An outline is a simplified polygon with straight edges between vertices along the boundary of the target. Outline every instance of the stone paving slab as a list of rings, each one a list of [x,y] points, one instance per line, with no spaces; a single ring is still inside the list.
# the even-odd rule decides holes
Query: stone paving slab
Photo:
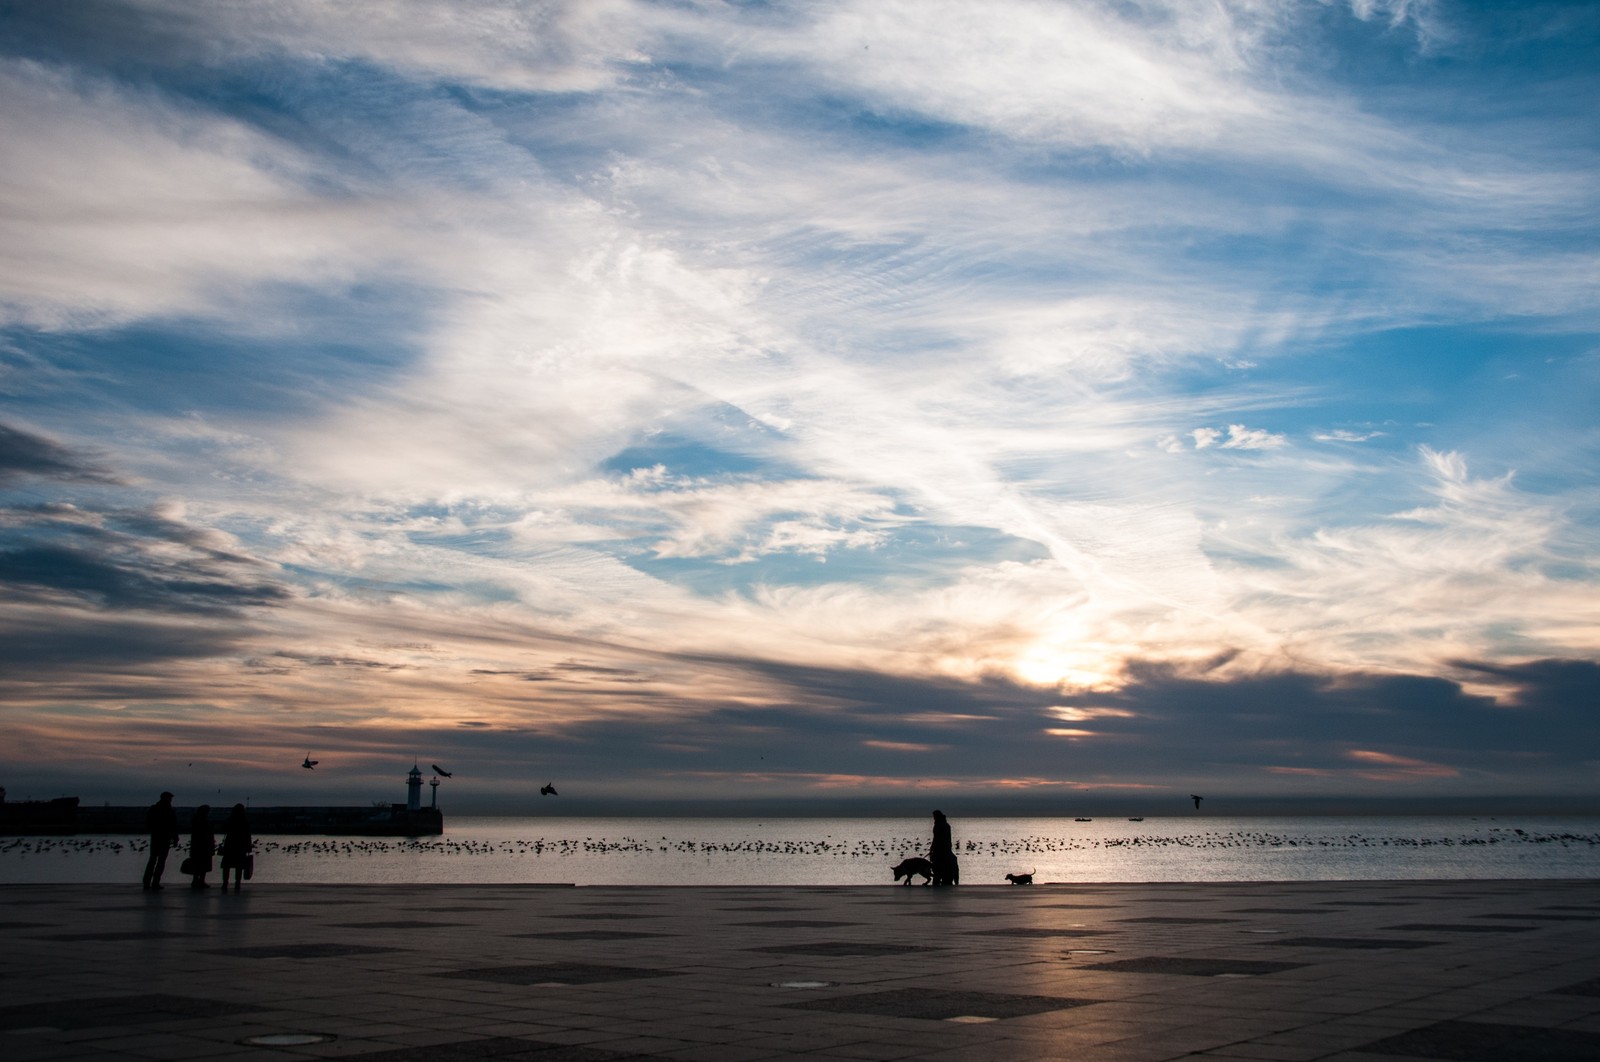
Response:
[[[1424,1058],[1480,1062],[1600,1060],[1600,881],[1431,882],[976,886],[601,888],[429,886],[248,886],[242,891],[0,885],[0,1057],[10,1062],[111,1059],[266,1059],[465,1060],[759,1062],[766,1059],[1153,1062],[1181,1059],[1377,1062]]]

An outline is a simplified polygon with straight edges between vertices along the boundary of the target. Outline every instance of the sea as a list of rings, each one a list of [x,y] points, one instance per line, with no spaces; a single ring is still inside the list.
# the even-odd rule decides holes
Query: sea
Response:
[[[1005,884],[1004,874],[1032,873],[1037,883],[1399,880],[1404,879],[1600,879],[1600,817],[1197,817],[1134,818],[951,818],[962,884]],[[518,883],[590,886],[643,885],[891,885],[893,863],[928,851],[930,821],[922,818],[462,818],[448,819],[444,835],[412,839],[258,835],[255,883],[447,884]],[[124,836],[0,837],[0,884],[137,882],[146,858],[146,838]],[[169,875],[176,878],[179,851],[169,861]]]

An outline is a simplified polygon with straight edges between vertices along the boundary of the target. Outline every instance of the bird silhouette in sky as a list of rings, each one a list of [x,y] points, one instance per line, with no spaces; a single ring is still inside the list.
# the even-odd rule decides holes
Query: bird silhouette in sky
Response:
[[[320,761],[311,759],[309,753],[308,753],[301,766],[306,769],[314,769],[315,767]]]
[[[453,776],[452,772],[447,771],[436,764],[431,764],[432,768],[435,773],[442,777],[449,778]]]
[[[559,795],[556,790],[553,784],[548,783],[540,789],[540,795]]]
[[[1199,809],[1203,796],[1191,794],[1191,798],[1194,802],[1195,809]]]

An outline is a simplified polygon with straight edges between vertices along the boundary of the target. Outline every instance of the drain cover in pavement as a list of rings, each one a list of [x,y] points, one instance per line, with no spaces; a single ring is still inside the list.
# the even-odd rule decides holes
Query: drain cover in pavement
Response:
[[[257,1046],[299,1046],[332,1042],[337,1039],[336,1035],[321,1033],[272,1033],[252,1036],[241,1039],[238,1043],[242,1045]]]

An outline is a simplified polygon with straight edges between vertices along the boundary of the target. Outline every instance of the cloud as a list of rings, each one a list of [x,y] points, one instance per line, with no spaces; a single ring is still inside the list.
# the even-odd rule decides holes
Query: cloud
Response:
[[[130,609],[225,616],[243,608],[279,604],[290,596],[286,588],[273,578],[267,565],[232,550],[227,536],[187,523],[169,511],[112,509],[97,511],[64,505],[0,510],[0,582],[17,601],[54,601],[115,611]]]
[[[133,0],[122,13],[151,36],[165,38],[168,47],[185,47],[195,60],[203,61],[221,51],[235,60],[259,56],[292,58],[326,63],[363,62],[408,76],[522,91],[589,92],[615,86],[650,57],[640,50],[644,37],[673,22],[669,14],[630,0],[583,0],[530,4],[507,0],[469,0],[444,6],[421,0],[360,0],[332,5],[314,0],[221,0],[199,9],[176,0]],[[84,28],[94,33],[94,21],[84,16]]]
[[[1327,431],[1313,433],[1313,438],[1318,441],[1325,442],[1345,442],[1354,443],[1365,442],[1385,436],[1386,432],[1376,430],[1363,432],[1353,431],[1346,429],[1334,429]]]
[[[1065,6],[1027,0],[1015,0],[980,12],[962,4],[840,3],[821,6],[813,30],[790,43],[801,57],[825,71],[829,80],[849,85],[885,106],[991,129],[1013,137],[1078,147],[1107,146],[1123,152],[1213,144],[1273,118],[1271,99],[1253,86],[1249,62],[1272,19],[1268,9],[1150,5],[1133,13],[1098,4]]]
[[[149,93],[123,93],[115,82],[27,60],[0,59],[0,92],[8,101],[0,111],[0,134],[10,145],[0,169],[0,322],[48,328],[114,324],[156,314],[195,312],[218,306],[239,283],[335,278],[350,246],[340,212],[299,185],[309,174],[298,152],[244,125]]]
[[[1364,766],[1358,772],[1361,777],[1380,782],[1402,782],[1418,779],[1441,778],[1455,778],[1462,774],[1459,770],[1447,765],[1431,763],[1413,758],[1374,751],[1357,749],[1347,752],[1346,757]]]
[[[1585,419],[1549,416],[1501,371],[1577,397],[1587,386],[1548,367],[1592,330],[1593,256],[1583,243],[1598,188],[1569,88],[1509,60],[1471,90],[1428,57],[1458,13],[1402,3],[1340,6],[1047,3],[584,4],[135,1],[23,6],[0,49],[0,303],[6,316],[0,398],[20,426],[0,429],[2,614],[49,661],[82,651],[84,675],[55,662],[9,692],[33,705],[53,698],[319,721],[368,752],[434,726],[500,766],[555,742],[575,769],[647,778],[885,779],[884,755],[953,785],[1068,778],[1075,784],[1169,784],[1179,748],[1208,779],[1270,766],[1280,779],[1389,771],[1409,784],[1488,783],[1493,765],[1472,740],[1439,740],[1458,721],[1491,734],[1541,688],[1512,661],[1581,661],[1597,651]],[[194,653],[158,644],[193,627]]]
[[[1287,441],[1285,436],[1260,429],[1251,429],[1242,424],[1229,424],[1225,431],[1207,427],[1196,428],[1189,433],[1195,449],[1206,449],[1210,448],[1252,450],[1273,449],[1285,445]]]
[[[12,486],[27,477],[38,477],[75,482],[115,484],[120,481],[114,475],[81,453],[41,435],[0,423],[0,487]]]

